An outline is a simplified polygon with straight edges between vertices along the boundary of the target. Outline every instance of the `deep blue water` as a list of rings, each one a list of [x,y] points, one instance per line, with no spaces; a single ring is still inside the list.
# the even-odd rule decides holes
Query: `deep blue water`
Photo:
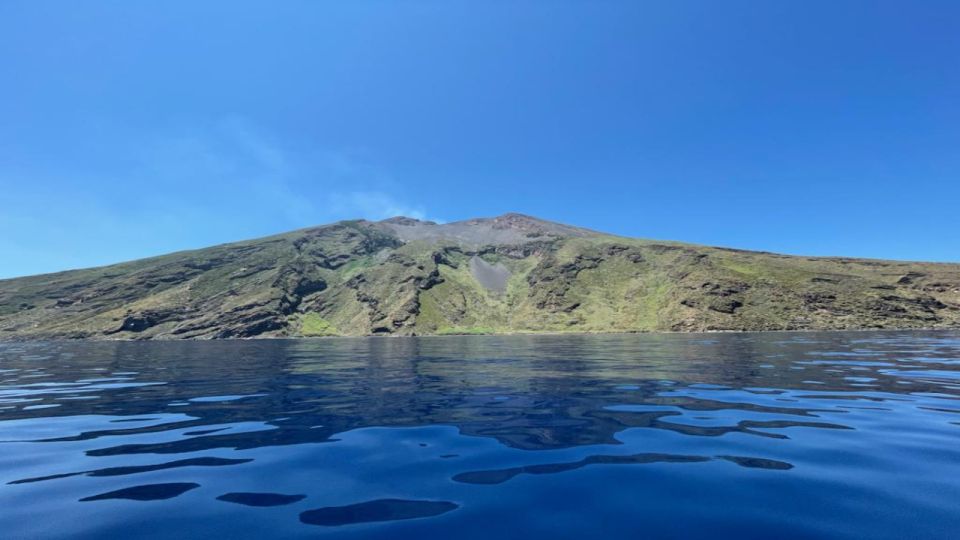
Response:
[[[664,335],[459,337],[197,342],[22,343],[0,345],[0,538],[552,538],[960,538],[960,332],[871,332]]]

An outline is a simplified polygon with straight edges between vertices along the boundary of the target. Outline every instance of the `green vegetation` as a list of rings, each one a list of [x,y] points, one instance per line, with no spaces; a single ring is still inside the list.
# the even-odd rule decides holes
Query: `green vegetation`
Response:
[[[437,335],[479,335],[496,334],[497,332],[494,328],[488,327],[441,327],[436,332]]]
[[[316,313],[303,313],[300,318],[300,335],[305,337],[326,336],[333,336],[339,334],[335,328],[326,320]]]

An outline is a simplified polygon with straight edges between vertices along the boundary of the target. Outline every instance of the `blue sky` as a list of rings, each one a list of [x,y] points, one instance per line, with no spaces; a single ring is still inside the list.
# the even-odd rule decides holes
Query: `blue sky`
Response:
[[[447,221],[516,211],[618,234],[802,254],[960,261],[960,3],[953,1],[768,1],[330,2],[130,2],[5,0],[0,12],[0,278],[95,265],[264,235],[345,218],[383,218],[396,213]]]

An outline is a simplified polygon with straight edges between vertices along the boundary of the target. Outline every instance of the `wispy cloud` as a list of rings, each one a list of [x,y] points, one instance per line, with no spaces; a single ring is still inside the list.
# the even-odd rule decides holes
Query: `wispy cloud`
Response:
[[[9,260],[24,261],[17,266],[6,264],[0,268],[0,277],[108,263],[170,251],[253,237],[345,219],[360,218],[375,220],[401,215],[424,219],[430,215],[425,206],[401,190],[401,183],[362,152],[332,148],[304,150],[304,144],[288,144],[242,117],[230,117],[155,133],[91,133],[87,145],[96,151],[85,161],[64,161],[25,170],[0,169],[0,204],[5,208],[0,218],[0,245]],[[41,261],[38,252],[51,255]]]
[[[178,209],[192,213],[205,213],[208,220],[224,216],[232,220],[236,211],[278,222],[278,226],[302,226],[349,218],[381,219],[401,214],[422,219],[429,214],[424,206],[398,193],[397,182],[386,172],[358,153],[328,148],[305,152],[292,150],[242,118],[230,117],[202,129],[159,141],[145,157],[140,183],[165,186],[169,188],[150,200],[152,205]]]
[[[427,214],[423,207],[405,204],[387,193],[376,191],[355,191],[344,193],[332,193],[330,197],[336,212],[345,215],[353,215],[367,219],[376,220],[399,216],[404,216],[419,219],[428,219]]]

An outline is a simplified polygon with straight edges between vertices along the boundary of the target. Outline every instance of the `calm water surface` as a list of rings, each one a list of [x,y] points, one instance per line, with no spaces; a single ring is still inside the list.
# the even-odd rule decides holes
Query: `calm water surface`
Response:
[[[572,538],[716,537],[767,538],[957,538],[960,533],[960,333],[928,332],[398,338],[146,343],[37,343],[0,345],[0,537],[7,538]]]

